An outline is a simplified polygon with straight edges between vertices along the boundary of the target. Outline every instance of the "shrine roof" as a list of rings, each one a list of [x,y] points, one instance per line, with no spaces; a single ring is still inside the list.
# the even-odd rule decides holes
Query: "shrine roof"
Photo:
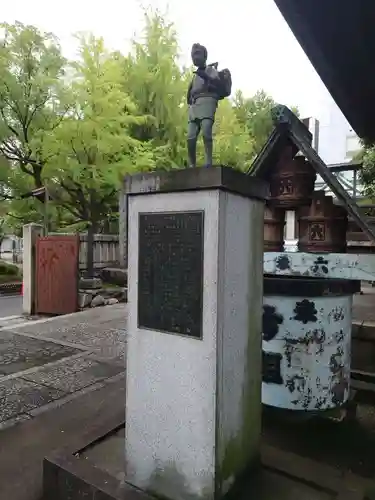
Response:
[[[360,137],[375,142],[375,72],[374,68],[375,40],[375,31],[373,27],[373,21],[375,17],[375,2],[370,0],[274,0],[296,38],[337,104],[355,131]]]
[[[306,158],[331,190],[346,209],[349,215],[353,218],[369,239],[375,241],[375,233],[360,213],[357,205],[336,177],[330,168],[326,165],[312,146],[312,135],[307,128],[290,109],[283,105],[279,105],[272,109],[272,113],[273,121],[275,126],[267,141],[250,168],[248,174],[260,178],[267,179],[273,168],[276,164],[281,153],[287,146],[292,146],[293,155],[300,151]]]

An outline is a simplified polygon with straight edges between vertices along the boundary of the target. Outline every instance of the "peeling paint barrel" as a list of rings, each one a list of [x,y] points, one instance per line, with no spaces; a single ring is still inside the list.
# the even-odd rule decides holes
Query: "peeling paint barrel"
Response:
[[[360,282],[352,280],[315,278],[270,276],[264,275],[263,327],[263,342],[262,403],[269,406],[287,410],[306,411],[322,411],[342,406],[347,400],[349,395],[352,310],[352,295],[360,290]]]

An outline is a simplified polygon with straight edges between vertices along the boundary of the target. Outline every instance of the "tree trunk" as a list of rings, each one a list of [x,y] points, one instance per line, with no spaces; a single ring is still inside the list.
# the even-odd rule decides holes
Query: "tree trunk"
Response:
[[[88,278],[93,278],[94,276],[94,231],[95,229],[92,223],[90,222],[88,226],[87,233],[87,266],[86,273]]]

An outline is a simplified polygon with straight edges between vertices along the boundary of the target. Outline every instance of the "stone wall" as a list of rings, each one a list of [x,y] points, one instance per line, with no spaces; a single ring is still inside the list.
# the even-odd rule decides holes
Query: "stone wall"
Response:
[[[104,284],[100,278],[81,278],[79,282],[78,305],[80,310],[92,307],[96,307],[115,304],[119,302],[127,302],[127,291],[126,287],[113,285]]]

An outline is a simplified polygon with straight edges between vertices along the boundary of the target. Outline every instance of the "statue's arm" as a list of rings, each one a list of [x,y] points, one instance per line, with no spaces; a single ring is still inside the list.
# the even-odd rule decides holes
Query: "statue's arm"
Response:
[[[206,70],[198,68],[195,72],[197,75],[201,77],[204,81],[208,83],[217,84],[220,80],[217,74],[216,74],[213,76],[208,74]]]

